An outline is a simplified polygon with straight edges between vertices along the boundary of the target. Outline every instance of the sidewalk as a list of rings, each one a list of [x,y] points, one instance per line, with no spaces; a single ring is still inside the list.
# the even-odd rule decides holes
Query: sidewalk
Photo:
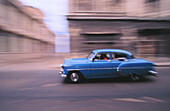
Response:
[[[13,71],[28,70],[52,70],[50,69],[54,70],[58,70],[59,68],[59,64],[62,64],[64,62],[65,58],[65,56],[61,56],[57,55],[58,56],[51,56],[40,58],[36,58],[23,60],[17,61],[9,61],[5,63],[0,63],[0,71]]]

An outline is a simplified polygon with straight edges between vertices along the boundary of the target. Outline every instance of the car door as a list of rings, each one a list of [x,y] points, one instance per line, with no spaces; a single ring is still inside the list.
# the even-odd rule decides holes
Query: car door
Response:
[[[92,78],[103,78],[112,76],[113,72],[111,60],[111,53],[98,53],[95,58],[94,61],[91,62],[91,67],[89,77]],[[103,54],[107,55],[106,56],[106,58],[102,57]]]
[[[123,61],[116,60],[112,60],[111,63],[113,69],[112,70],[112,76],[115,77],[120,76],[117,70],[117,68],[122,62]]]
[[[118,66],[124,62],[126,62],[127,58],[127,55],[122,53],[112,53],[111,56],[112,60],[111,58],[111,62],[113,70],[113,77],[121,76],[120,75],[120,73],[118,73]]]

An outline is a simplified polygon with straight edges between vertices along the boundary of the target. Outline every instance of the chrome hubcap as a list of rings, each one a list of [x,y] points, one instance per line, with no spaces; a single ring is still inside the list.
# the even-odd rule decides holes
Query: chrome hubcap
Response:
[[[77,73],[72,73],[70,77],[71,80],[75,82],[77,82],[79,78],[79,77]]]

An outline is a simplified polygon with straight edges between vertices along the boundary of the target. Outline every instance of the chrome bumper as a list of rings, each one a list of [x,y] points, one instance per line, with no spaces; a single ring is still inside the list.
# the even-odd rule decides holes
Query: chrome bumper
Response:
[[[157,76],[158,74],[158,72],[151,70],[149,70],[149,73],[154,76]]]
[[[66,75],[65,75],[63,71],[60,70],[59,75],[64,78],[68,76]]]

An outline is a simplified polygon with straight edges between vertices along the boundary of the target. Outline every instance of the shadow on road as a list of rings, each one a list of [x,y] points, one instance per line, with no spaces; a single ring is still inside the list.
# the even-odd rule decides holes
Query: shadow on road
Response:
[[[82,84],[86,84],[101,83],[142,83],[153,82],[156,80],[153,78],[143,78],[143,79],[138,81],[134,81],[128,78],[124,77],[121,77],[117,78],[106,78],[102,79],[104,78],[100,79],[85,79],[80,83]],[[63,82],[63,84],[69,84],[71,83],[68,83],[66,79],[64,79]]]

